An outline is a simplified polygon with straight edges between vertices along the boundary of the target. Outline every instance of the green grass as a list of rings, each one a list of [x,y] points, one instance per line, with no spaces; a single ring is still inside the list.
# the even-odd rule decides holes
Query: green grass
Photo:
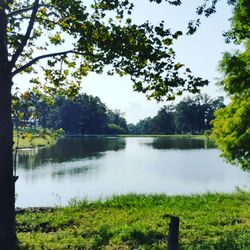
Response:
[[[115,196],[105,201],[97,201],[93,202],[73,200],[69,206],[63,208],[37,209],[20,211],[17,215],[17,227],[18,237],[20,244],[20,249],[143,249],[166,249],[169,220],[168,214],[174,215],[180,217],[180,249],[223,249],[227,250],[238,249],[250,249],[250,192],[239,191],[233,194],[209,194],[190,196],[143,195],[138,195],[132,194],[121,196]]]
[[[19,138],[17,138],[17,135],[15,131],[14,134],[14,148],[18,147],[19,149],[26,148],[30,148],[46,146],[55,144],[56,142],[56,137],[54,136],[52,130],[51,132],[47,131],[38,131],[40,130],[34,131],[30,131],[26,130],[28,131],[23,131],[19,132]]]

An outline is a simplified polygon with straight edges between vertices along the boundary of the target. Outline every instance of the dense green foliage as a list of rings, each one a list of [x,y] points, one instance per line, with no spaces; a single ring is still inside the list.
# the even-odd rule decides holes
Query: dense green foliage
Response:
[[[231,102],[227,107],[216,112],[215,119],[213,123],[214,127],[213,131],[217,138],[216,143],[222,152],[222,156],[228,161],[239,165],[244,169],[250,169],[250,2],[246,0],[238,0],[234,10],[234,14],[232,18],[232,25],[231,32],[228,33],[228,38],[236,42],[244,42],[245,46],[245,50],[243,52],[229,53],[225,53],[221,62],[220,63],[220,69],[223,73],[223,79],[220,84],[224,87],[225,91],[231,96]]]
[[[136,134],[199,134],[203,134],[206,130],[210,130],[212,126],[211,121],[214,117],[214,112],[218,109],[224,107],[222,96],[215,99],[210,98],[206,95],[199,95],[192,97],[186,97],[176,105],[163,106],[160,110],[155,117],[142,120],[133,128],[132,132]]]
[[[233,54],[227,53],[224,54],[223,58],[220,63],[220,70],[224,75],[224,77],[220,84],[223,85],[223,86],[225,90],[228,94],[238,96],[236,97],[241,96],[246,93],[249,93],[250,89],[250,84],[249,80],[250,72],[250,39],[245,42],[245,50],[242,52],[237,52]]]
[[[226,38],[227,42],[229,42],[233,40],[234,42],[239,43],[245,40],[245,39],[249,39],[250,35],[250,24],[249,26],[250,20],[250,2],[247,0],[229,0],[234,4],[235,4],[233,15],[231,19],[231,29],[227,32],[224,34]]]
[[[226,158],[229,162],[239,164],[244,169],[250,169],[250,96],[243,95],[242,97],[238,96],[233,98],[231,103],[223,109],[218,110],[215,114],[216,119],[213,122],[214,127],[213,132],[217,138],[216,142],[219,147],[222,151],[222,156]]]
[[[31,92],[26,92],[19,97],[15,97],[15,101],[16,105],[14,111],[14,117],[17,118],[13,121],[20,126],[24,126],[48,128],[55,130],[62,128],[66,133],[73,134],[124,134],[128,133],[127,123],[122,114],[119,110],[111,111],[106,106],[99,98],[83,94],[78,95],[74,100],[63,97],[57,97],[52,100],[52,104],[48,102],[44,96],[37,95]]]
[[[172,197],[164,195],[133,195],[117,196],[105,201],[72,201],[70,206],[63,208],[41,209],[33,209],[21,211],[17,214],[17,229],[20,249],[117,249],[166,249],[169,220],[169,214],[180,217],[180,249],[194,249],[247,250],[250,244],[250,215],[249,211],[250,203],[250,194],[240,191],[234,194],[208,194],[192,196],[174,196]]]
[[[156,116],[152,118],[146,118],[135,125],[127,123],[122,113],[118,110],[111,111],[106,106],[98,97],[94,97],[83,94],[79,95],[73,100],[63,97],[58,97],[53,100],[53,105],[49,104],[43,97],[30,92],[26,92],[19,97],[15,97],[14,118],[15,124],[22,126],[35,126],[57,130],[61,128],[67,133],[72,134],[189,134],[202,134],[207,130],[211,129],[211,121],[214,117],[214,111],[224,106],[222,97],[213,99],[205,95],[199,95],[185,98],[176,105],[165,106],[159,110]]]

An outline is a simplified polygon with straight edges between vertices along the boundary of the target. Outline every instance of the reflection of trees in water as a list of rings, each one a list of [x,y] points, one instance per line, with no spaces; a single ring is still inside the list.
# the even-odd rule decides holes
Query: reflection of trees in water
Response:
[[[18,151],[18,168],[31,169],[44,165],[47,163],[59,163],[72,161],[76,161],[82,159],[89,160],[94,159],[98,159],[104,156],[104,152],[109,151],[116,151],[124,149],[126,145],[124,138],[117,138],[95,137],[65,137],[67,138],[60,139],[56,145],[49,147],[42,148],[38,150],[24,151]]]
[[[79,175],[88,173],[91,170],[93,170],[93,166],[91,165],[85,165],[85,166],[69,168],[64,168],[60,170],[57,170],[53,171],[52,176],[54,178],[58,178],[66,176]]]
[[[192,149],[198,149],[211,148],[215,148],[215,145],[213,141],[207,140],[198,139],[182,138],[156,138],[152,141],[154,142],[146,143],[145,144],[147,145],[154,148],[155,149],[187,149],[185,150]]]

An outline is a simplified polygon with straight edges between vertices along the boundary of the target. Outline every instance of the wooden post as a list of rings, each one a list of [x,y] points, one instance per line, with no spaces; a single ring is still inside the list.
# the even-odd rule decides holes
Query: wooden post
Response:
[[[169,231],[168,238],[168,250],[178,250],[179,248],[179,241],[178,243],[179,237],[179,217],[171,216],[170,217]]]

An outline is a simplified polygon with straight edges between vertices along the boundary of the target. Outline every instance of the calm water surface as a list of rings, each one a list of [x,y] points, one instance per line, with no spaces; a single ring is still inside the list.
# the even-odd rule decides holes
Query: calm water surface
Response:
[[[62,139],[54,146],[33,150],[19,150],[18,155],[18,164],[17,173],[20,177],[16,184],[17,200],[17,206],[21,207],[34,206],[66,205],[71,198],[83,198],[92,199],[103,198],[116,194],[123,194],[131,192],[140,193],[188,194],[210,192],[233,192],[236,187],[250,189],[250,172],[244,172],[238,168],[225,163],[219,156],[218,150],[214,149],[213,143],[201,140],[160,138],[123,138],[101,137],[72,137]]]

